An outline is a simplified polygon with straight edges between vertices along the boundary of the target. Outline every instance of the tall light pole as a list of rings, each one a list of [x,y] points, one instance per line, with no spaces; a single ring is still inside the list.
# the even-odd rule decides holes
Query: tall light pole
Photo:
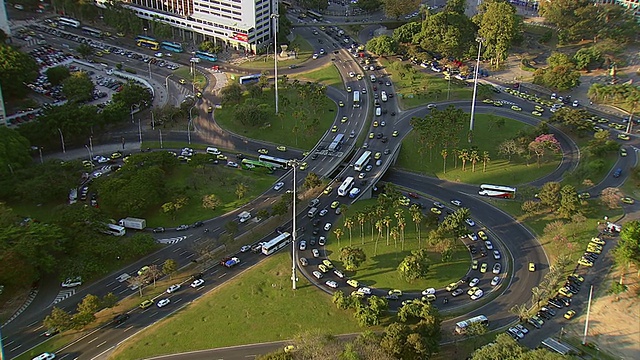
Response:
[[[65,145],[63,134],[60,128],[57,129],[60,135],[62,148],[63,154],[66,154],[66,150]]]
[[[134,119],[133,115],[134,115],[133,109],[135,105],[136,104],[132,104],[130,108],[131,121],[132,125],[134,123]]]
[[[474,121],[475,107],[477,91],[478,76],[480,59],[482,44],[484,41],[484,39],[479,37],[475,39],[479,43],[479,47],[476,65],[474,73],[474,84],[472,100],[470,122],[468,142],[471,143],[472,141],[472,134],[474,127]]]
[[[88,152],[89,156],[89,161],[91,161],[93,157],[92,153],[88,145],[84,145]]]
[[[188,130],[188,143],[191,144],[191,140],[190,129],[192,122],[192,111],[195,105],[189,109],[189,113]]]
[[[297,216],[296,207],[297,193],[296,170],[299,164],[298,159],[293,159],[288,162],[289,166],[293,167],[293,195],[292,214],[293,212],[292,225],[293,226],[292,235],[292,289],[296,291],[296,283],[297,279],[296,268],[296,247],[297,231],[296,214]]]
[[[141,146],[142,144],[142,140],[141,125],[141,121],[142,120],[138,119],[138,123],[139,137],[139,142]]]
[[[275,113],[278,114],[279,112],[278,83],[278,63],[277,59],[278,55],[277,42],[277,23],[279,16],[278,14],[272,14],[270,16],[273,20],[273,25],[274,47],[274,64],[275,86]],[[295,174],[295,169],[294,172]]]
[[[159,131],[159,136],[160,146],[161,150],[163,148],[163,144],[162,135],[161,128]]]
[[[43,146],[39,146],[38,148],[40,160],[42,165],[43,163],[42,147]],[[1,360],[1,356],[0,358]]]

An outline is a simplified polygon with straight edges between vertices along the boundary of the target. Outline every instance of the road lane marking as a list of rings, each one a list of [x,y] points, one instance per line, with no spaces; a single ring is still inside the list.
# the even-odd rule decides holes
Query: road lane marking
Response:
[[[103,342],[97,345],[96,348],[101,346],[107,343],[105,342],[107,341],[103,341]]]
[[[223,273],[222,275],[218,276],[218,280],[219,279],[227,275],[227,273]]]
[[[18,346],[10,350],[11,353],[20,348],[22,345],[18,345]]]
[[[91,340],[86,343],[91,343],[99,338],[97,337],[96,337]]]

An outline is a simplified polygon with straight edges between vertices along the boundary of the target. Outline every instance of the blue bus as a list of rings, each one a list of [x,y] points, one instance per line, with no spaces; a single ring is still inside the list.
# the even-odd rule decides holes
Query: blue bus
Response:
[[[180,43],[172,42],[165,41],[160,43],[161,48],[170,51],[177,53],[181,53],[184,51],[181,44]]]
[[[262,74],[252,74],[254,75],[250,75],[244,76],[239,78],[239,83],[241,84],[245,84],[254,82],[258,82]]]
[[[196,51],[195,54],[196,57],[201,59],[213,62],[216,62],[218,59],[216,54],[212,54],[207,52],[201,51]]]

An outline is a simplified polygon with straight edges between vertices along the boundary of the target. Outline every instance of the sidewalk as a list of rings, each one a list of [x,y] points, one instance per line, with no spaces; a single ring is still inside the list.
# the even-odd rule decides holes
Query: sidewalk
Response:
[[[123,145],[119,143],[108,144],[93,146],[92,155],[103,155],[108,156],[117,151],[121,151],[125,153],[139,152],[141,150],[139,141],[132,142],[128,141]],[[44,161],[57,159],[67,161],[79,159],[89,159],[89,151],[83,147],[84,148],[70,149],[63,153],[62,152],[47,154],[43,154],[43,159]]]

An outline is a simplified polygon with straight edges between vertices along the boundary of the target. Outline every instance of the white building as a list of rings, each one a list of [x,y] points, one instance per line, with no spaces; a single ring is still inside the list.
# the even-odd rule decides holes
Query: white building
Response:
[[[211,40],[226,48],[230,48],[252,52],[272,42],[272,23],[271,14],[277,14],[277,0],[124,0],[123,5],[134,11],[138,17],[148,20],[157,20],[182,30],[183,36],[197,44],[205,40]],[[106,0],[96,0],[98,6]]]

